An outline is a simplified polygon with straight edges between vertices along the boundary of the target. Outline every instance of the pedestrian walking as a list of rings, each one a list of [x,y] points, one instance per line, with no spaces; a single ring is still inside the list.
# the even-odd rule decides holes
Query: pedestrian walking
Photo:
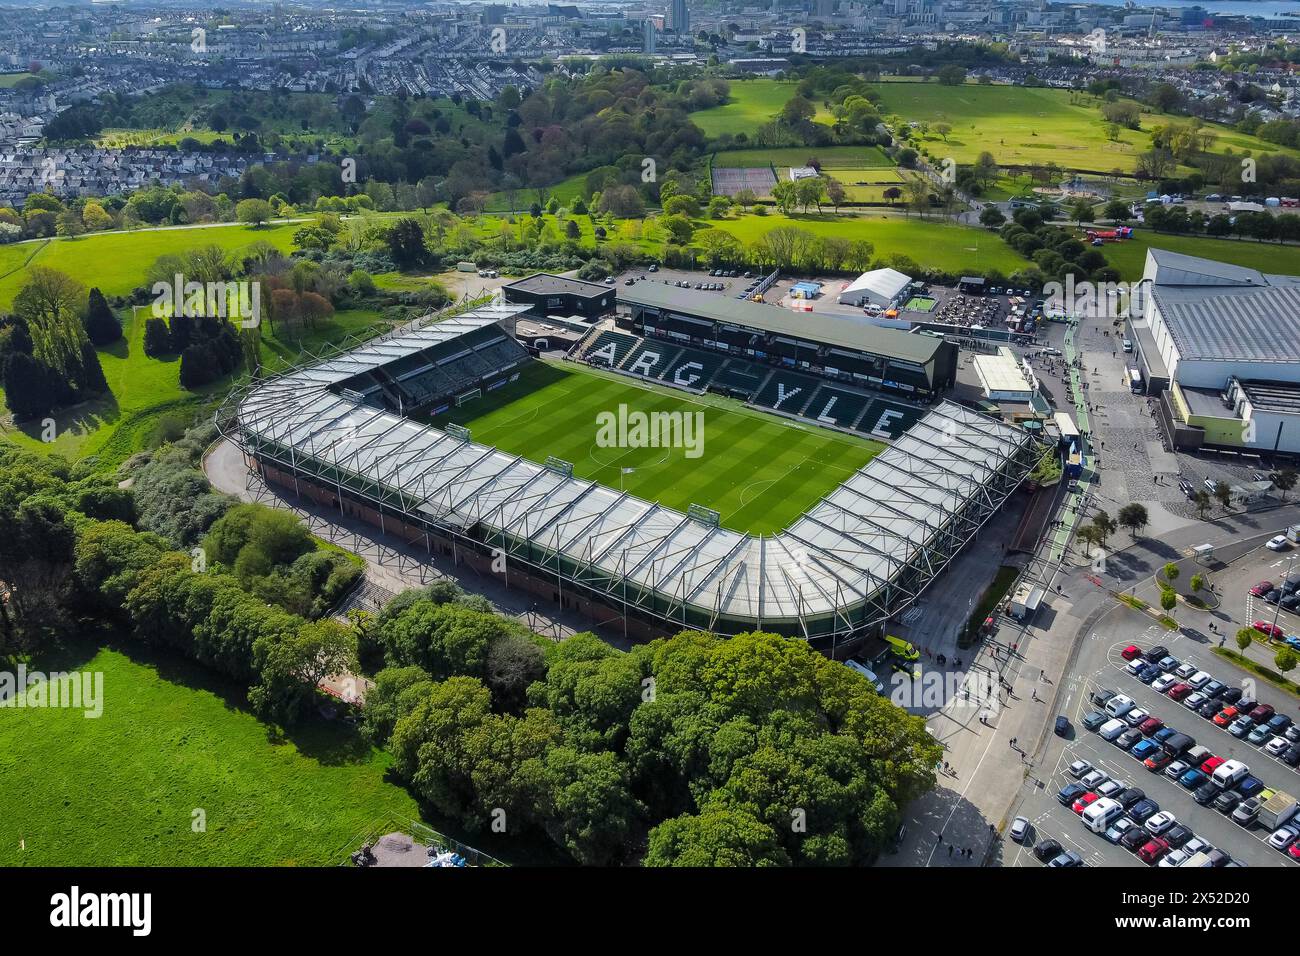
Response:
[[[1040,669],[1040,680],[1044,679],[1045,677],[1045,671],[1042,669]]]
[[[950,844],[948,848],[948,855],[950,859],[953,855],[953,853],[954,847]]]

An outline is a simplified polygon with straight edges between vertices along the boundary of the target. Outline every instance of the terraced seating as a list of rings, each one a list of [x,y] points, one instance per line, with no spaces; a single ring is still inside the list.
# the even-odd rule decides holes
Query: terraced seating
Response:
[[[622,365],[622,371],[657,378],[683,351],[682,347],[668,343],[648,340],[643,340]]]
[[[728,359],[715,376],[710,384],[713,389],[733,395],[743,394],[747,400],[752,397],[762,384],[771,369],[740,359]]]
[[[800,414],[821,384],[817,379],[782,369],[777,369],[753,398],[754,404],[792,414]]]
[[[679,356],[670,361],[660,377],[662,381],[689,388],[703,389],[710,381],[726,360],[724,356],[696,349],[684,348]]]
[[[625,359],[642,340],[638,337],[614,330],[607,330],[600,333],[581,354],[582,360],[594,366],[613,368],[621,367]]]
[[[851,428],[854,423],[871,401],[869,396],[828,386],[822,385],[808,404],[803,414],[808,418],[846,428]]]

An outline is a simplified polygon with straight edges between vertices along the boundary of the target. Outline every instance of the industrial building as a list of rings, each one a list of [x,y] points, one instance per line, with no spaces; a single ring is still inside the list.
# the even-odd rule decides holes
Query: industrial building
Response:
[[[1160,419],[1168,437],[1177,448],[1213,447],[1269,453],[1300,454],[1300,277],[1266,274],[1250,268],[1149,248],[1143,278],[1141,314],[1130,317],[1125,330],[1133,344],[1135,365],[1148,393],[1160,394]]]
[[[524,309],[502,304],[388,335],[324,361],[241,386],[218,412],[218,424],[265,481],[484,572],[504,574],[504,582],[644,637],[694,627],[728,635],[763,628],[831,648],[874,632],[912,603],[1016,490],[1042,453],[1031,434],[948,402],[939,403],[882,452],[775,536],[753,536],[722,528],[707,508],[678,512],[575,476],[564,462],[536,463],[474,443],[466,429],[439,429],[367,402],[351,386],[361,374],[394,379],[393,369],[429,363],[429,356],[476,352]],[[509,368],[483,372],[480,364],[474,375],[510,376]]]
[[[899,304],[912,282],[910,277],[891,268],[884,268],[865,272],[842,290],[838,298],[839,304],[861,307],[869,305],[874,306],[882,310],[892,308]]]
[[[942,339],[874,326],[857,316],[815,312],[795,312],[765,304],[706,295],[661,283],[641,282],[618,292],[619,305],[628,311],[619,320],[646,336],[835,379],[862,387],[889,390],[930,400],[955,383],[958,347]]]
[[[615,303],[615,290],[608,286],[545,273],[536,274],[507,284],[501,288],[505,302],[528,305],[532,314],[539,316],[579,317],[591,321],[613,310]]]

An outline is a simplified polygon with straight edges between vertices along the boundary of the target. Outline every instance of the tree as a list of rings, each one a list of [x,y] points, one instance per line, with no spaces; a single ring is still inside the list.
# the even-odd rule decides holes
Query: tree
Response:
[[[1148,512],[1145,506],[1135,502],[1122,507],[1118,513],[1118,521],[1119,525],[1129,531],[1134,539],[1147,525],[1149,520]]]
[[[251,198],[242,200],[237,204],[235,212],[237,221],[259,227],[273,218],[274,212],[269,202],[263,199]]]
[[[1173,588],[1163,587],[1161,590],[1160,604],[1162,609],[1167,612],[1173,612],[1177,604],[1177,593]]]
[[[1166,581],[1171,583],[1177,580],[1180,574],[1180,570],[1175,562],[1169,562],[1162,568],[1162,573]]]
[[[937,133],[941,136],[946,144],[949,135],[952,131],[952,126],[947,123],[937,123],[934,128]]]
[[[101,347],[123,338],[120,324],[108,305],[105,298],[98,287],[92,287],[89,292],[85,321],[86,334],[93,345]]]
[[[697,815],[687,814],[667,820],[650,832],[648,850],[642,864],[648,867],[729,867],[788,866],[789,858],[776,841],[772,828],[759,821],[745,809],[710,805]]]
[[[1298,660],[1296,652],[1287,646],[1279,649],[1275,655],[1274,661],[1276,669],[1283,674],[1287,674],[1297,666]]]
[[[412,218],[405,218],[398,221],[388,233],[388,247],[393,260],[399,267],[404,269],[413,267],[423,262],[427,256],[424,232],[419,222]]]
[[[1287,493],[1295,487],[1297,480],[1298,474],[1294,469],[1288,468],[1283,468],[1273,475],[1273,483],[1282,493],[1282,500],[1285,501]]]
[[[288,722],[296,720],[315,696],[318,683],[325,677],[344,674],[356,667],[356,638],[348,629],[336,620],[307,621],[289,634],[276,634],[259,638],[253,645],[254,665],[260,676],[260,684],[250,689],[249,702],[258,713]]]
[[[1192,576],[1189,581],[1189,586],[1193,594],[1197,594],[1204,589],[1206,582],[1202,574],[1197,573]]]
[[[1198,512],[1198,517],[1204,520],[1206,513],[1211,505],[1212,499],[1210,495],[1203,489],[1199,489],[1194,492],[1192,501]]]
[[[56,381],[48,368],[24,352],[12,352],[5,358],[3,368],[3,383],[7,405],[18,419],[39,418],[47,415],[59,404],[60,390]]]
[[[941,68],[936,74],[939,83],[946,86],[960,86],[966,81],[967,75],[967,70],[963,67],[956,64],[950,64]]]
[[[1224,481],[1221,480],[1216,482],[1213,494],[1215,498],[1220,504],[1223,509],[1227,511],[1231,504],[1231,487]]]
[[[1262,640],[1264,634],[1251,627],[1242,627],[1237,631],[1235,639],[1238,647],[1243,652],[1253,644],[1257,640]]]
[[[895,186],[890,186],[884,190],[882,194],[884,199],[888,200],[891,206],[902,196],[902,190]]]
[[[1096,528],[1100,536],[1100,541],[1103,546],[1105,545],[1109,536],[1114,533],[1117,528],[1116,522],[1104,511],[1099,511],[1092,519],[1092,526]]]
[[[146,322],[143,346],[146,356],[157,357],[164,355],[173,354],[169,327],[162,318],[148,318]]]
[[[995,229],[1003,225],[1007,221],[1005,216],[995,205],[987,205],[980,214],[979,220],[982,225],[989,228]]]

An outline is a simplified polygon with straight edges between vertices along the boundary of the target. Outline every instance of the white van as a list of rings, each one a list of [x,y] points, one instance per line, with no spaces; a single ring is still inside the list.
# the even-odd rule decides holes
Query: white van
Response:
[[[1126,722],[1120,719],[1112,719],[1102,724],[1098,729],[1098,733],[1101,738],[1109,742],[1114,740],[1125,730],[1129,728]]]
[[[1110,699],[1107,703],[1105,709],[1107,714],[1113,717],[1121,717],[1130,711],[1135,705],[1133,699],[1121,694]]]
[[[1083,811],[1082,818],[1084,824],[1094,833],[1103,833],[1120,817],[1124,814],[1123,806],[1115,799],[1102,797],[1096,800]]]
[[[871,684],[877,693],[883,695],[885,691],[884,685],[874,672],[857,662],[852,660],[845,660],[844,664],[867,679]]]
[[[1222,789],[1227,789],[1234,786],[1249,774],[1250,768],[1240,760],[1228,760],[1214,770],[1211,780]]]

